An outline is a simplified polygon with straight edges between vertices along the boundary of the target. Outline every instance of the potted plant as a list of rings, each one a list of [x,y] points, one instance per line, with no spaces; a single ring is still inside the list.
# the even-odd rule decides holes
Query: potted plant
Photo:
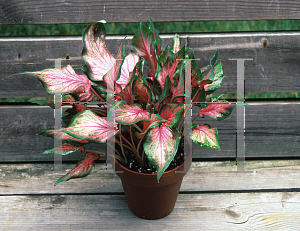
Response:
[[[221,84],[224,77],[221,64],[217,59],[218,50],[207,67],[199,68],[194,58],[193,51],[189,55],[186,46],[181,46],[179,36],[175,34],[172,47],[168,46],[163,50],[159,34],[150,18],[149,28],[141,23],[132,40],[133,50],[126,57],[123,41],[121,44],[116,58],[111,55],[105,44],[105,22],[101,21],[90,24],[83,34],[83,44],[82,59],[86,62],[78,75],[70,64],[58,69],[51,68],[40,71],[23,73],[37,76],[49,93],[62,93],[64,103],[72,104],[72,108],[66,110],[62,117],[65,126],[61,129],[45,129],[40,135],[62,140],[62,146],[51,149],[44,152],[65,155],[81,150],[84,155],[75,168],[67,174],[56,181],[55,185],[73,178],[86,176],[92,172],[95,160],[111,153],[102,153],[96,150],[86,150],[83,146],[89,143],[105,143],[109,139],[114,139],[115,147],[113,147],[115,164],[115,169],[122,182],[129,207],[133,213],[140,217],[148,219],[156,219],[166,216],[173,210],[184,174],[191,164],[192,155],[184,155],[184,135],[189,136],[191,140],[203,146],[219,149],[217,128],[211,128],[208,124],[200,125],[195,124],[190,121],[190,134],[184,134],[183,124],[185,110],[185,60],[191,60],[191,93],[192,105],[200,107],[199,116],[207,115],[217,120],[221,120],[229,116],[235,104],[219,99],[221,95],[209,97]],[[97,100],[99,108],[89,107],[88,102]],[[108,100],[113,100],[111,105]],[[44,105],[48,103],[38,102]]]

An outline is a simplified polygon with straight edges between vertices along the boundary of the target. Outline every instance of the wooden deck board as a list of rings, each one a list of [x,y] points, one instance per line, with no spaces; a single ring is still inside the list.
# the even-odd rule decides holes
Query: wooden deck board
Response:
[[[192,162],[192,167],[185,177],[181,188],[181,192],[206,192],[213,191],[252,190],[282,190],[280,189],[292,190],[300,187],[300,160],[274,160],[270,161],[245,161],[245,168],[246,172],[237,172],[235,161]],[[108,193],[123,192],[123,190],[120,179],[113,171],[111,165],[106,166],[106,164],[96,163],[96,167],[90,175],[81,179],[73,179],[67,182],[61,183],[54,187],[54,184],[57,179],[70,171],[76,164],[62,164],[62,171],[53,171],[53,164],[0,164],[0,171],[1,182],[0,187],[0,195],[29,194],[47,194],[94,193]]]
[[[0,229],[5,230],[110,230],[140,230],[142,226],[146,230],[299,230],[300,226],[299,222],[300,216],[300,193],[279,193],[220,193],[195,195],[179,194],[177,202],[173,211],[170,215],[159,220],[145,220],[135,217],[129,210],[126,202],[125,195],[45,195],[23,196],[0,196],[1,205],[0,214]]]
[[[262,20],[270,19],[274,20],[279,19],[299,19],[299,12],[300,6],[298,1],[288,0],[276,2],[268,0],[256,0],[250,1],[241,0],[225,1],[221,3],[215,0],[209,1],[180,1],[176,0],[168,1],[115,1],[111,1],[105,0],[100,2],[95,0],[77,1],[66,2],[59,0],[55,0],[50,2],[45,0],[31,0],[29,1],[15,0],[13,3],[6,1],[1,3],[0,20],[0,24],[44,24],[67,23],[86,23],[94,21],[105,20],[108,22],[130,22],[149,21],[149,16],[155,21],[163,22],[172,21],[203,21],[226,20]]]
[[[250,32],[246,33],[224,33],[182,34],[182,40],[186,37],[188,42],[187,46],[194,52],[196,58],[202,58],[198,62],[200,67],[208,65],[210,59],[219,48],[219,57],[222,61],[225,78],[216,93],[236,93],[237,73],[237,62],[229,59],[234,58],[252,58],[254,61],[245,61],[245,93],[288,92],[300,92],[300,87],[298,83],[298,73],[300,72],[299,61],[299,32],[286,32],[282,33],[278,32]],[[0,47],[2,60],[0,58],[0,98],[33,97],[51,96],[42,87],[41,83],[34,76],[26,75],[13,75],[15,74],[27,71],[37,71],[55,66],[55,62],[48,59],[65,58],[67,54],[72,58],[69,60],[62,60],[62,65],[70,63],[75,67],[79,67],[85,63],[81,60],[82,44],[81,37],[50,37],[0,38]],[[121,41],[126,37],[125,36],[107,36],[106,41],[109,50],[115,57]],[[163,45],[163,49],[167,44],[172,45],[172,41],[173,35],[162,35]],[[127,55],[132,48],[131,41],[132,36],[128,36],[125,40],[125,47]],[[263,49],[263,43],[265,39],[268,45]]]

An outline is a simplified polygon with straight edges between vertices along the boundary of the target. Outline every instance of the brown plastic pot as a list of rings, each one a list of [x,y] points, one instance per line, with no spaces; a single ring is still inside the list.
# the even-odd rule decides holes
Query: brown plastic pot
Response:
[[[141,218],[150,220],[163,218],[168,215],[173,211],[181,185],[183,177],[190,168],[192,160],[192,154],[190,154],[184,163],[172,170],[163,173],[158,183],[156,174],[137,173],[123,166],[116,159],[115,164],[115,169],[116,173],[121,179],[128,205],[133,214]]]

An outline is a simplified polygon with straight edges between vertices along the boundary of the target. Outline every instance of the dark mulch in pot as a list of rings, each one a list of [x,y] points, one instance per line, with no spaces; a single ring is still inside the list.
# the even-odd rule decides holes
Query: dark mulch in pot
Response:
[[[134,156],[129,159],[130,158],[127,158],[128,162],[126,165],[122,165],[129,169],[136,172],[143,173],[156,174],[157,172],[156,168],[152,165],[149,162],[149,161],[145,155],[144,167],[139,167],[137,159]],[[181,165],[187,157],[184,157],[184,153],[183,148],[180,148],[179,146],[178,151],[175,157],[172,161],[169,166],[164,172],[169,171]]]

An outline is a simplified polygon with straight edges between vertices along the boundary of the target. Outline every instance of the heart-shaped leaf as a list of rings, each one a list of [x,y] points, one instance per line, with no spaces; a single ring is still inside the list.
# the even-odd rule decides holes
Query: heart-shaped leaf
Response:
[[[173,40],[172,49],[173,47],[172,51],[174,54],[178,52],[180,49],[180,39],[178,34],[175,34],[174,38],[173,39]]]
[[[76,178],[84,177],[90,174],[94,168],[95,166],[94,161],[95,159],[99,159],[99,156],[95,154],[89,153],[88,153],[77,163],[76,167],[67,174],[56,181],[55,186],[59,183],[67,181],[71,179]]]
[[[153,45],[153,44],[155,40],[153,31],[146,27],[141,23],[140,24],[140,25],[132,40],[132,44],[133,46],[141,57],[145,58],[151,69],[149,73],[149,76],[154,77],[156,73],[157,67],[157,61],[155,53],[155,49]]]
[[[62,131],[78,139],[84,139],[90,141],[90,142],[101,143],[105,142],[106,140],[115,135],[118,131],[115,123],[111,122],[107,122],[107,121],[106,117],[100,117],[95,114],[90,110],[84,110],[73,117],[72,121],[68,127],[63,129]]]
[[[198,125],[192,128],[192,130],[190,134],[192,141],[204,147],[209,147],[217,149],[220,149],[218,135],[217,128],[212,128],[208,125],[207,124],[203,125]]]
[[[145,78],[143,77],[142,72],[142,67],[140,62],[137,66],[136,73],[137,71],[137,77],[135,74],[134,78],[135,78],[132,84],[133,88],[133,91],[134,95],[136,98],[137,99],[143,103],[147,103],[150,101],[151,97],[151,91],[149,87]]]
[[[158,182],[163,173],[168,167],[176,154],[178,147],[179,142],[181,137],[179,132],[175,130],[173,132],[169,127],[162,125],[152,128],[147,134],[143,146],[146,154],[149,161],[157,170],[157,178]]]
[[[159,69],[159,72],[157,76],[156,77],[159,83],[160,83],[161,88],[163,90],[166,77],[169,76],[170,80],[171,80],[171,84],[174,84],[174,77],[179,61],[180,58],[181,60],[184,56],[184,46],[182,49],[175,54],[168,57],[167,60],[161,69]]]
[[[61,147],[57,147],[43,152],[43,154],[51,154],[66,155],[74,152],[81,149],[82,147],[73,146],[72,144],[67,143],[63,143]]]
[[[104,75],[112,68],[116,60],[110,53],[107,49],[105,42],[105,36],[106,32],[104,24],[100,22],[96,22],[89,25],[85,31],[83,35],[83,45],[82,58],[86,63],[87,69],[86,71],[90,79],[95,81],[99,81],[103,80]]]
[[[139,56],[132,52],[130,54],[126,56],[122,66],[121,69],[121,73],[120,78],[115,82],[120,85],[123,90],[128,83],[129,83],[130,79],[130,72],[132,72],[133,71],[135,66],[139,61]]]
[[[72,136],[62,131],[62,129],[57,130],[51,129],[45,129],[38,135],[42,135],[46,137],[51,137],[59,140],[72,141],[78,142],[83,144],[90,143],[87,140],[83,139],[79,139],[75,138]]]
[[[146,134],[149,130],[150,129],[160,125],[161,124],[163,123],[161,122],[165,122],[165,118],[164,120],[159,114],[151,114],[151,116],[150,120],[144,120],[143,123],[143,129],[142,133],[136,133],[136,135],[140,138],[142,138],[144,134]]]
[[[89,101],[94,97],[90,90],[91,86],[91,81],[84,75],[77,75],[71,65],[67,65],[60,69],[52,68],[45,69],[41,71],[31,72],[25,72],[22,74],[28,74],[35,75],[42,82],[43,86],[49,93],[53,94],[57,93],[61,94],[70,93],[74,94],[80,101]],[[56,80],[59,79],[59,81]]]
[[[210,102],[206,104],[208,105],[204,108],[201,108],[199,112],[200,117],[204,117],[204,115],[207,115],[216,120],[222,120],[228,117],[231,113],[236,104],[234,103],[228,103],[227,101],[223,101],[219,100],[220,101]]]
[[[127,104],[123,101],[118,101],[120,102],[116,102],[114,108],[112,108],[112,110],[114,109],[115,121],[118,123],[128,125],[136,123],[143,120],[149,120],[150,118],[150,113],[147,111],[142,109],[140,105],[129,105]]]
[[[168,103],[170,104],[165,104],[162,108],[160,112],[160,116],[167,121],[163,122],[163,125],[171,127],[177,124],[180,120],[182,116],[184,108],[184,105],[181,103]]]

